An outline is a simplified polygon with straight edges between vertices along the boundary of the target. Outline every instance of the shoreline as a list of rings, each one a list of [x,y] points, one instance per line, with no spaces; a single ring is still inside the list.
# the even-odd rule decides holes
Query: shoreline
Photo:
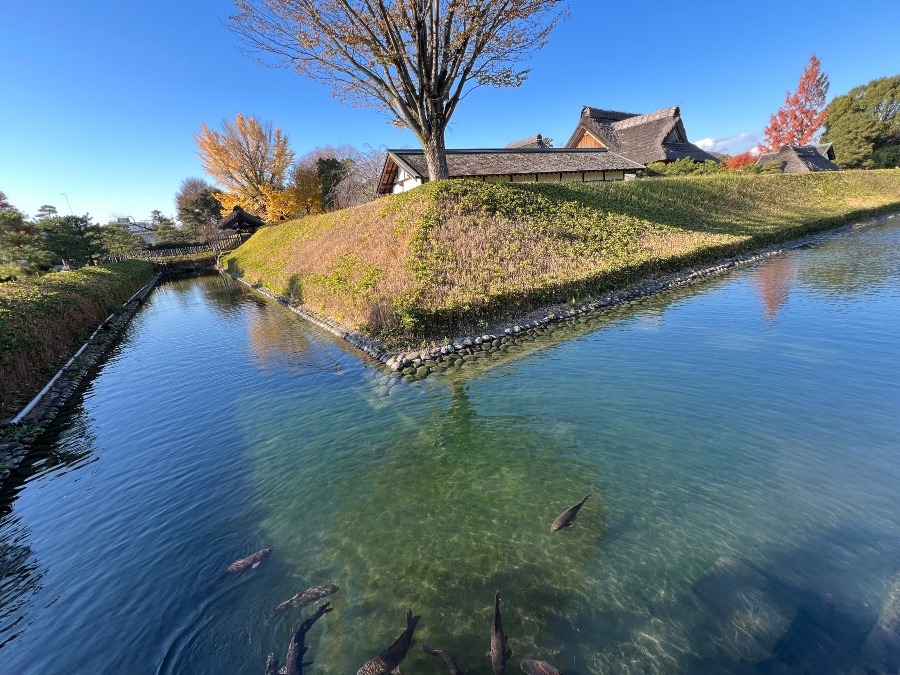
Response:
[[[4,486],[6,480],[26,459],[39,438],[68,402],[88,376],[118,341],[148,295],[155,287],[162,275],[158,272],[123,304],[125,308],[120,314],[111,314],[97,326],[94,332],[36,395],[21,410],[9,423],[0,428],[0,492]]]
[[[679,271],[645,278],[622,288],[593,295],[576,303],[563,303],[545,306],[508,321],[499,318],[492,329],[476,334],[453,337],[446,344],[394,352],[377,339],[344,326],[305,307],[291,304],[287,298],[220,268],[220,272],[289,309],[300,316],[353,346],[380,363],[393,374],[419,380],[433,373],[461,366],[466,357],[479,352],[494,352],[513,342],[533,338],[558,324],[601,313],[606,309],[723,274],[730,270],[796,249],[818,245],[840,234],[867,227],[900,216],[900,211],[893,211],[753,250],[744,254],[684,268]]]
[[[646,278],[619,289],[590,296],[575,304],[566,303],[544,306],[509,320],[499,318],[492,329],[477,334],[454,337],[445,344],[395,352],[379,341],[301,306],[293,305],[285,298],[218,267],[218,272],[227,276],[274,301],[354,347],[383,366],[387,375],[410,381],[420,380],[434,373],[459,368],[479,355],[508,350],[511,343],[531,341],[541,334],[553,332],[562,325],[580,323],[609,309],[726,273],[730,270],[793,250],[822,244],[838,235],[900,217],[900,211],[892,211],[794,239],[756,249],[741,255],[683,268],[679,271]],[[143,302],[163,275],[158,274],[128,300],[124,313],[108,317],[70,360],[17,416],[19,425],[6,425],[0,437],[0,491],[6,480],[25,460],[40,436],[119,339]]]

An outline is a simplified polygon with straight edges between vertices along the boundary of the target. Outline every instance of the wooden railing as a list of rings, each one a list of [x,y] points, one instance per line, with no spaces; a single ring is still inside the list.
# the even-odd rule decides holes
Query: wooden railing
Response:
[[[130,259],[138,259],[149,260],[165,258],[187,256],[216,252],[216,253],[230,250],[240,245],[243,241],[242,235],[238,233],[217,239],[201,245],[166,249],[143,250],[130,253],[122,253],[105,256],[95,261],[99,264],[111,262],[117,262]]]

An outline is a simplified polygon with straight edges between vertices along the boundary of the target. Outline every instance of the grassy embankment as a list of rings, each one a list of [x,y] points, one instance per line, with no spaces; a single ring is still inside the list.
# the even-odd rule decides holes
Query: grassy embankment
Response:
[[[6,417],[23,405],[74,352],[100,322],[108,316],[114,306],[125,301],[153,276],[153,265],[143,261],[125,261],[68,272],[53,273],[27,280],[0,283],[0,416]]]
[[[524,313],[542,305],[575,300],[584,295],[626,285],[648,275],[729,256],[900,207],[900,169],[791,175],[721,175],[588,184],[488,184],[466,181],[437,181],[405,194],[388,197],[360,207],[263,228],[239,248],[222,258],[228,270],[346,325],[387,340],[394,347],[459,334],[498,317]]]

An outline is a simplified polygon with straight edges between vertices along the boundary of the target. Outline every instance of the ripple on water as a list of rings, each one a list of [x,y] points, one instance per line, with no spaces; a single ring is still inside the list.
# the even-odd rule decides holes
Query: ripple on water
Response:
[[[788,630],[765,647],[765,670],[803,662],[821,673],[814,649],[841,649],[833,663],[853,663],[899,569],[900,525],[895,493],[900,475],[900,361],[895,345],[900,343],[900,227],[885,225],[735,272],[720,279],[616,310],[443,375],[412,384],[383,371],[293,314],[217,277],[169,284],[155,291],[115,353],[57,429],[57,438],[32,464],[33,476],[17,491],[1,524],[0,640],[4,666],[14,671],[244,672],[261,671],[267,652],[283,654],[302,611],[264,622],[278,603],[311,586],[337,583],[333,612],[315,625],[307,641],[318,672],[346,674],[390,644],[403,629],[407,606],[423,616],[416,638],[446,648],[466,671],[485,671],[493,592],[499,588],[514,661],[543,658],[571,673],[666,672],[759,672],[738,632],[753,616],[723,618],[693,591],[723,555],[758,573],[773,596],[796,608]],[[275,551],[260,567],[237,578],[218,579],[227,564],[266,546]],[[550,534],[552,519],[589,491],[593,493],[572,529]],[[432,672],[437,664],[418,650],[406,662],[409,672]]]

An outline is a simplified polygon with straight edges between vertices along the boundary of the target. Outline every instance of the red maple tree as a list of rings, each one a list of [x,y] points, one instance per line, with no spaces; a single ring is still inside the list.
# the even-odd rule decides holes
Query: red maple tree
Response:
[[[756,163],[759,155],[754,149],[751,149],[729,157],[724,162],[728,170],[736,170],[748,165]]]
[[[827,75],[821,72],[821,62],[813,53],[802,74],[796,92],[786,94],[785,105],[772,115],[768,125],[764,131],[764,139],[759,148],[761,152],[777,152],[783,145],[804,145],[810,143],[826,121],[826,112],[825,105],[829,82]]]

